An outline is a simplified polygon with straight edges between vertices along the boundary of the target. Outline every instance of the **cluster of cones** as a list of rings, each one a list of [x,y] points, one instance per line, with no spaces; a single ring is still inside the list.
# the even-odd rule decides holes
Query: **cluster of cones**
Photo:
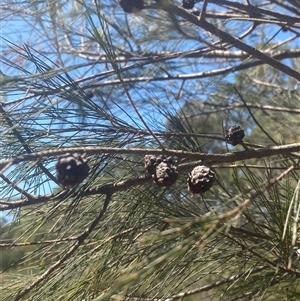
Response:
[[[156,155],[145,155],[145,169],[151,176],[154,182],[159,186],[170,186],[176,182],[178,175],[177,167],[174,162],[172,157],[168,157],[164,155],[154,156]],[[188,176],[188,188],[193,194],[198,193],[203,193],[210,189],[214,181],[214,173],[208,166],[201,165],[194,168]]]
[[[68,153],[59,158],[56,167],[57,174],[56,176],[59,183],[64,187],[71,187],[79,184],[88,176],[90,169],[84,156],[77,153],[72,154]],[[172,185],[176,182],[178,175],[177,166],[172,157],[164,155],[145,155],[145,170],[152,178],[157,185],[167,187]],[[189,190],[194,194],[199,193],[203,193],[207,191],[212,187],[214,180],[214,173],[208,166],[202,165],[197,166],[189,173],[187,181]],[[245,135],[243,130],[240,126],[234,125],[226,129],[225,138],[226,142],[234,146],[241,143]]]

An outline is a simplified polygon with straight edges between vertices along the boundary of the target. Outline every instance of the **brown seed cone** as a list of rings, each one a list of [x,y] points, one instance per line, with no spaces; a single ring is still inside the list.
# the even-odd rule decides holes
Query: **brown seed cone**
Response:
[[[186,9],[192,9],[194,7],[195,1],[196,0],[183,0],[182,3],[182,7]]]
[[[156,172],[155,171],[157,165],[156,161],[157,157],[154,155],[146,155],[145,158],[145,170],[146,170],[148,174],[152,175]]]
[[[235,125],[231,125],[226,131],[225,136],[226,142],[234,146],[241,143],[243,139],[245,136],[244,130],[239,126]]]
[[[76,153],[72,154],[68,153],[58,158],[58,162],[56,164],[56,170],[57,172],[56,177],[59,183],[64,187],[71,187],[76,185],[82,182],[88,175],[90,169],[85,159],[82,158],[80,154]]]
[[[173,165],[175,166],[175,162],[173,161],[172,157],[168,157],[164,155],[154,156],[156,155],[146,155],[145,158],[145,168],[148,173],[148,174],[152,175],[155,173],[156,169],[156,168],[160,163],[164,162],[170,165],[170,166]]]
[[[133,13],[138,12],[144,8],[144,4],[143,0],[119,0],[119,3],[123,10],[127,13]]]
[[[160,162],[162,163],[158,164],[155,170],[155,172],[152,176],[153,179],[158,186],[165,186],[167,187],[173,185],[176,181],[178,177],[178,173],[175,165],[164,162]]]
[[[193,194],[200,193],[204,193],[209,190],[212,186],[214,181],[214,173],[209,167],[202,165],[200,166],[196,166],[189,175],[187,182],[188,182],[188,188]]]

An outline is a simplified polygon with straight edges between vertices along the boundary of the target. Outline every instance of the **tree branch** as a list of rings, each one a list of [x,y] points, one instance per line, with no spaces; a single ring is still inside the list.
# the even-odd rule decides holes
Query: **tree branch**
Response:
[[[179,150],[175,150],[167,149],[163,151],[156,149],[126,148],[92,147],[76,147],[56,149],[21,155],[11,159],[0,161],[0,175],[10,166],[23,162],[35,161],[50,157],[59,156],[68,153],[85,153],[86,155],[107,154],[132,154],[144,156],[148,154],[159,155],[164,153],[170,156],[176,156],[180,158],[186,158],[192,160],[202,160],[210,164],[223,163],[231,163],[235,161],[239,161],[249,159],[256,159],[278,155],[289,154],[300,151],[300,143],[296,143],[292,144],[288,144],[279,146],[270,146],[262,148],[223,154],[203,153],[196,153]]]

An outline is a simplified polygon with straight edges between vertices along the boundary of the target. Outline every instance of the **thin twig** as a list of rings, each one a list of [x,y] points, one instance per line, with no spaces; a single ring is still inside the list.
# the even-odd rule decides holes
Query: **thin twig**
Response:
[[[17,186],[16,184],[10,181],[7,177],[2,174],[0,174],[0,176],[6,183],[17,191],[22,194],[28,199],[35,199],[37,198],[26,191]]]
[[[20,143],[27,153],[32,153],[32,151],[29,146],[23,138],[22,136],[16,128],[13,122],[8,115],[8,114],[3,107],[1,103],[0,104],[0,113],[4,118],[7,124],[8,124],[12,131],[14,135],[19,141]],[[45,168],[40,162],[36,164],[38,165],[38,167],[53,181],[57,184],[58,184],[58,182],[56,178],[51,174],[47,168]],[[1,175],[1,171],[0,173]]]
[[[154,139],[158,144],[163,152],[165,149],[165,148],[158,138],[150,128],[142,116],[134,103],[128,90],[119,72],[117,74],[120,81],[122,85],[124,91],[126,95],[129,100],[131,105],[141,121],[152,136]]]
[[[254,169],[271,170],[282,170],[287,168],[283,166],[273,166],[275,167],[262,165],[243,164],[239,164],[221,165],[216,165],[218,164],[211,166],[218,169],[223,169],[240,168],[249,168]],[[300,167],[295,167],[295,170],[299,169]]]
[[[252,112],[249,107],[246,106],[246,102],[239,91],[238,90],[234,85],[234,89],[238,95],[248,111],[250,115],[256,124],[265,135],[269,138],[272,143],[276,144],[276,142],[271,135],[270,136],[268,132],[267,134],[267,132],[264,128],[258,121],[255,117],[253,113]]]
[[[184,74],[163,76],[151,77],[146,77],[138,76],[140,77],[123,78],[124,83],[150,82],[157,81],[184,80],[190,80],[214,77],[220,75],[225,75],[234,72],[247,69],[265,64],[265,62],[258,59],[246,63],[243,62],[233,67],[229,67],[208,71],[191,74]],[[119,78],[115,80],[99,81],[96,79],[108,77],[113,71],[109,71],[109,75],[103,72],[74,81],[75,83],[85,85],[86,88],[99,88],[104,86],[120,84]],[[28,99],[34,96],[44,95],[56,95],[67,89],[71,85],[68,84],[62,85],[58,88],[54,89],[49,88],[48,90],[30,88],[28,92],[34,94],[26,98],[21,98],[3,105],[3,106],[8,105]],[[278,52],[273,55],[269,52],[261,52],[268,56],[272,56],[276,60],[281,60],[287,58],[299,58],[299,51],[291,52]],[[189,55],[192,57],[222,57],[235,58],[236,54],[231,54],[226,52],[223,54],[212,51],[208,53]],[[172,55],[168,57],[159,58],[159,61],[166,61],[173,58],[177,58],[178,54]],[[248,52],[242,52],[240,59],[249,57]],[[122,72],[130,68],[128,67],[123,67]],[[90,83],[91,80],[97,80],[97,83]],[[154,64],[153,58],[149,63]],[[180,56],[185,58],[185,53]],[[28,85],[23,88],[28,90]],[[18,88],[22,91],[22,86]],[[134,63],[133,66],[137,67]]]
[[[171,9],[178,15],[182,17],[197,26],[205,30],[218,37],[224,41],[233,45],[241,50],[246,52],[253,57],[258,59],[280,71],[300,81],[300,73],[270,56],[266,55],[262,52],[254,47],[250,46],[247,44],[224,31],[212,24],[206,21],[206,19],[199,20],[198,17],[191,14],[185,10],[175,5],[170,4]],[[270,13],[269,11],[266,12]],[[282,16],[281,14],[278,15]]]
[[[147,176],[141,176],[136,178],[132,178],[122,181],[114,183],[101,185],[96,187],[90,188],[85,191],[78,193],[76,197],[81,197],[95,195],[113,193],[120,191],[124,191],[125,190],[133,187],[142,185],[147,182],[151,181],[151,176],[145,175]],[[34,198],[23,200],[24,199],[7,202],[0,202],[0,211],[10,210],[23,207],[45,203],[51,200],[60,202],[65,199],[66,195],[68,194],[68,190],[59,192],[58,194],[52,194],[41,196],[35,196]]]

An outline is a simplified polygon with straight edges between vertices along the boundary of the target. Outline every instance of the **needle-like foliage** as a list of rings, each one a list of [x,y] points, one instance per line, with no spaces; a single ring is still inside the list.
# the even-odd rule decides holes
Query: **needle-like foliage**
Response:
[[[299,161],[299,108],[300,6],[297,0],[275,1],[230,1],[222,0],[186,1],[169,0],[119,1],[10,1],[0,4],[1,22],[0,41],[0,127],[1,131],[0,192],[0,209],[2,213],[0,233],[0,294],[3,301],[33,300],[84,301],[126,300],[130,301],[217,300],[299,300],[300,252],[299,225],[300,202]],[[240,130],[238,139],[231,143],[226,134],[232,128]]]

